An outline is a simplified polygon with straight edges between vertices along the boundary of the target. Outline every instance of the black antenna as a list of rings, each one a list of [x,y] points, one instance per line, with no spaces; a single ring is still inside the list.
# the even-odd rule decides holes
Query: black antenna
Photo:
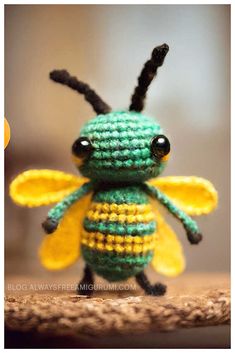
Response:
[[[138,78],[138,84],[135,89],[131,99],[131,104],[128,110],[140,112],[143,110],[144,106],[144,102],[148,88],[154,77],[156,76],[158,67],[162,66],[162,65],[164,61],[165,57],[169,50],[169,46],[166,44],[161,45],[155,48],[154,49],[151,56],[151,59],[146,62],[143,68],[139,77]]]
[[[56,82],[67,86],[81,94],[83,94],[86,100],[90,103],[94,110],[97,114],[105,114],[110,112],[111,108],[97,95],[95,91],[91,89],[89,85],[83,82],[78,80],[77,78],[72,76],[65,70],[55,70],[51,72],[50,73],[50,79]]]

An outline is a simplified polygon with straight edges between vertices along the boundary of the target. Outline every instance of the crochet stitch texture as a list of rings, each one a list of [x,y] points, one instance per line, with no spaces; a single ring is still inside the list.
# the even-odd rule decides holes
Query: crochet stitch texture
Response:
[[[136,182],[140,182],[156,176],[164,169],[165,161],[157,163],[153,160],[149,146],[150,141],[153,137],[162,133],[160,125],[154,120],[142,114],[136,112],[122,111],[116,111],[103,115],[99,115],[87,122],[80,132],[81,136],[89,137],[94,148],[94,152],[90,158],[79,169],[84,176],[106,182]]]
[[[134,276],[147,295],[163,295],[167,287],[161,283],[151,284],[144,272],[144,268],[151,262],[155,271],[168,276],[176,276],[184,270],[185,262],[181,245],[174,232],[157,210],[158,206],[153,203],[153,198],[165,208],[170,214],[180,221],[191,244],[197,244],[203,239],[196,222],[190,216],[206,214],[212,211],[217,203],[217,192],[208,180],[196,177],[171,177],[157,178],[163,171],[168,161],[170,153],[170,142],[163,132],[157,121],[141,113],[148,88],[158,69],[162,65],[169,48],[166,44],[154,48],[150,59],[145,63],[132,96],[129,110],[113,111],[90,86],[71,75],[65,70],[55,70],[50,73],[50,77],[53,81],[67,86],[84,95],[85,99],[90,103],[97,115],[83,126],[78,137],[72,145],[72,159],[83,177],[77,177],[57,171],[43,170],[26,171],[17,177],[10,186],[10,194],[14,201],[20,205],[32,207],[57,203],[49,212],[47,218],[43,223],[43,228],[48,235],[44,238],[39,251],[41,262],[47,269],[54,270],[62,269],[72,264],[82,255],[86,263],[83,276],[77,290],[81,294],[90,295],[95,273],[110,281],[119,281]]]

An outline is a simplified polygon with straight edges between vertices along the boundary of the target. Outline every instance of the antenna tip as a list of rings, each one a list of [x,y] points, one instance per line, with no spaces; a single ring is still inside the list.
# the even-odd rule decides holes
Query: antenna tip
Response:
[[[54,70],[49,73],[49,75],[50,79],[56,82],[62,83],[66,81],[69,77],[69,73],[65,70]]]
[[[152,53],[152,59],[159,64],[157,65],[160,66],[163,64],[165,57],[167,54],[169,50],[169,46],[165,43],[159,46],[155,47]]]

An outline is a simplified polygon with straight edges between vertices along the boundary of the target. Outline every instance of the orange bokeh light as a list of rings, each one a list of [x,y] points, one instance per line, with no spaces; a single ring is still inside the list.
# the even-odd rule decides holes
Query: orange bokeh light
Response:
[[[10,140],[10,127],[8,121],[7,122],[6,118],[4,118],[4,149],[6,148]]]

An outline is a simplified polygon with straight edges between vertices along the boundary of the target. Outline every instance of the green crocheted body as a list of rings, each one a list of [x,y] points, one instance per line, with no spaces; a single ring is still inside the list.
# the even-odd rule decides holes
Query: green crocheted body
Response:
[[[152,138],[163,132],[157,121],[140,113],[132,111],[116,111],[103,115],[101,114],[92,119],[81,128],[80,136],[88,137],[94,147],[94,151],[89,159],[83,165],[79,167],[80,172],[85,176],[94,180],[114,182],[140,182],[155,177],[161,173],[164,168],[166,163],[163,161],[156,162],[152,157],[150,146]]]
[[[143,253],[133,253],[127,252],[118,253],[115,251],[98,251],[93,243],[93,248],[82,244],[82,255],[87,264],[89,264],[93,271],[104,278],[109,281],[117,281],[124,280],[142,271],[148,264],[151,260],[153,255],[153,250],[146,251]],[[126,222],[121,223],[108,221],[98,221],[96,222],[86,217],[83,224],[84,230],[88,233],[99,234],[104,235],[104,245],[106,237],[111,235],[125,237],[138,237],[145,237],[153,234],[156,230],[156,221],[130,223]],[[93,196],[92,202],[99,205],[120,205],[125,208],[126,205],[132,205],[133,208],[136,205],[149,205],[148,197],[141,185],[127,186],[115,186],[113,185],[101,191],[97,191]]]
[[[102,252],[88,248],[89,247],[82,246],[82,253],[85,260],[90,266],[97,274],[110,282],[120,281],[125,280],[135,275],[140,272],[148,265],[151,260],[153,256],[153,252],[149,252],[146,256],[127,255],[121,256],[112,252]]]

